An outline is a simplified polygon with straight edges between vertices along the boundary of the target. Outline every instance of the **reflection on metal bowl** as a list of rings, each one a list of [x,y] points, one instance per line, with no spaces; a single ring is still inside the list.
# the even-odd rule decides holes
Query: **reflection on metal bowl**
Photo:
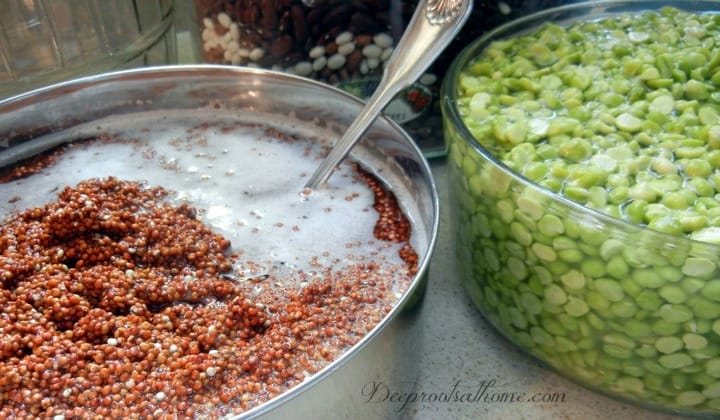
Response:
[[[434,182],[426,161],[409,137],[390,120],[378,119],[351,155],[370,178],[357,177],[352,165],[343,165],[324,189],[305,197],[299,195],[307,169],[294,172],[295,159],[312,165],[322,153],[301,142],[334,141],[363,105],[348,94],[319,83],[270,71],[212,66],[170,66],[118,72],[93,76],[32,91],[0,102],[0,169],[27,168],[0,188],[10,198],[0,205],[5,230],[18,220],[6,220],[29,207],[39,208],[60,190],[62,197],[81,197],[66,208],[54,208],[51,219],[89,214],[100,219],[62,231],[64,235],[92,242],[105,235],[123,250],[107,264],[124,267],[83,286],[84,293],[93,287],[103,292],[87,299],[109,318],[153,317],[173,305],[186,316],[208,308],[192,293],[161,303],[164,288],[151,295],[137,293],[146,286],[133,280],[155,260],[179,268],[164,282],[193,292],[199,278],[224,270],[223,258],[191,269],[176,265],[184,245],[191,250],[188,261],[201,260],[207,249],[188,242],[181,231],[158,249],[152,242],[163,234],[130,239],[129,231],[144,232],[142,224],[117,221],[115,201],[144,190],[135,184],[116,185],[117,180],[81,182],[113,176],[167,187],[168,191],[152,190],[181,206],[176,210],[152,211],[153,198],[146,196],[138,206],[159,217],[147,225],[169,220],[161,214],[170,214],[179,224],[198,219],[226,236],[236,264],[223,278],[208,280],[219,287],[207,295],[219,314],[235,302],[245,318],[249,336],[304,314],[284,307],[282,289],[297,290],[303,301],[289,301],[294,307],[309,302],[325,319],[314,318],[284,330],[289,335],[307,337],[296,342],[290,337],[280,349],[266,340],[266,353],[279,373],[284,371],[285,364],[302,358],[326,357],[312,372],[294,371],[288,389],[272,375],[264,380],[249,379],[242,392],[214,394],[202,407],[227,416],[238,412],[229,406],[244,408],[243,416],[357,417],[371,418],[388,417],[389,406],[360,404],[365,412],[346,413],[347,401],[363,401],[362,387],[420,350],[403,346],[394,333],[413,322],[413,309],[423,294],[425,273],[437,234],[438,204]],[[225,353],[208,345],[237,333],[203,323],[177,325],[169,313],[166,328],[184,328],[191,344],[152,341],[161,332],[152,330],[133,335],[128,328],[83,328],[61,316],[52,325],[66,325],[63,337],[89,337],[92,344],[85,354],[101,347],[110,356],[129,339],[153,361],[185,354],[188,362],[224,355],[232,365],[205,365],[172,388],[154,389],[149,400],[158,415],[180,394],[194,394],[205,382],[222,388],[222,371],[250,370],[263,362],[249,360],[264,349],[253,347],[246,368],[240,355],[248,350],[243,343]],[[413,229],[408,241],[417,259],[402,257],[405,248],[380,239],[368,225],[369,241],[345,238],[362,215],[349,216],[344,210],[369,199],[361,213],[372,215],[372,197],[358,180],[371,178],[379,182],[369,190],[386,198],[391,191]],[[58,275],[52,285],[82,278],[84,266],[103,257],[63,247],[51,249],[48,270]],[[351,285],[369,276],[394,277],[394,266],[402,283],[369,295]],[[313,249],[310,268],[299,269],[308,255],[287,254],[286,246],[309,246],[326,241],[326,236],[341,245],[326,255]],[[259,265],[244,260],[265,232],[275,237]],[[338,327],[362,332],[336,349],[315,345],[332,342],[331,333]],[[296,245],[293,239],[327,217],[336,223]],[[241,284],[247,301],[222,302],[229,284]],[[322,294],[337,285],[321,279],[335,276],[345,272],[346,294]],[[16,165],[59,147],[63,152],[40,165]],[[336,302],[340,307],[350,300],[353,313],[325,311],[323,302]],[[284,156],[281,148],[262,149],[266,145],[303,145],[298,153]],[[240,170],[266,158],[266,174],[260,168],[235,179]],[[287,192],[273,184],[264,192],[259,185],[266,179],[287,180]],[[80,389],[69,386],[56,392],[77,403]],[[55,310],[33,298],[29,310],[51,314]],[[5,251],[17,253],[18,236],[4,234],[1,240],[13,242]],[[122,298],[128,294],[146,299],[123,309]],[[270,397],[245,407],[241,402],[253,399],[252,391]],[[143,375],[123,379],[121,386],[138,385]],[[390,262],[395,248],[407,267]],[[98,226],[107,231],[85,237],[79,235]],[[242,214],[233,213],[237,202],[251,206]],[[88,191],[96,187],[106,189],[103,200]],[[332,260],[337,270],[323,271],[324,259]],[[276,203],[281,210],[267,211],[262,202]],[[251,147],[238,151],[244,132]],[[387,299],[376,313],[370,310],[384,295]],[[3,267],[3,276],[11,279],[14,268]],[[2,284],[8,288],[16,287],[17,277]],[[78,369],[97,364],[102,369],[100,359],[94,359]],[[34,347],[28,341],[16,356]],[[106,198],[122,187],[125,195]],[[39,415],[43,407],[26,401]],[[205,147],[222,139],[216,151]],[[187,400],[174,400],[187,409],[191,408]],[[311,210],[327,199],[332,205]],[[368,245],[369,255],[354,256]],[[174,233],[173,221],[163,229]],[[106,233],[115,229],[124,233],[119,236]],[[155,273],[163,271],[162,263],[154,266]],[[65,187],[79,181],[78,190]],[[309,321],[327,322],[323,328]],[[223,248],[226,242],[209,241]],[[49,344],[44,353],[57,349]],[[361,271],[342,271],[357,266]],[[184,205],[197,205],[197,212]],[[292,278],[279,277],[292,271]]]

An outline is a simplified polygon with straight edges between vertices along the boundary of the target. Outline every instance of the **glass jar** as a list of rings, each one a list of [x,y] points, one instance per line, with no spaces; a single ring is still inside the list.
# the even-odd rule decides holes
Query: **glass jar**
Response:
[[[3,12],[0,16],[0,98],[13,95],[40,86],[91,73],[147,65],[172,64],[176,59],[176,48],[173,22],[174,16],[174,0],[146,0],[140,1],[108,0],[8,0],[3,2]]]
[[[380,0],[195,0],[199,42],[203,61],[210,63],[251,66],[288,72],[308,77],[337,86],[361,98],[368,98],[373,91],[382,72],[383,63],[388,59],[417,6],[418,1]],[[399,95],[385,110],[385,114],[403,126],[419,145],[428,158],[446,154],[442,137],[442,121],[438,100],[440,82],[450,61],[469,40],[500,24],[528,13],[552,6],[573,2],[573,0],[506,0],[502,1],[475,1],[471,17],[457,38],[419,80]]]

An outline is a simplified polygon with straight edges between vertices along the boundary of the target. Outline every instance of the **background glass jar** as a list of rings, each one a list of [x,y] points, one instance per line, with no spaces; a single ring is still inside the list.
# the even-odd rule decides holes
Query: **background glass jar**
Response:
[[[308,77],[337,86],[362,98],[368,98],[375,88],[383,66],[403,32],[417,5],[417,1],[382,0],[194,0],[198,29],[197,34],[203,61],[210,63],[251,66],[288,72]],[[517,17],[549,7],[575,2],[575,0],[507,0],[503,1],[475,1],[472,15],[456,39],[436,61],[422,78],[399,95],[385,110],[385,114],[401,124],[416,141],[428,158],[446,154],[442,138],[442,122],[438,100],[439,87],[446,68],[464,45],[486,31]]]
[[[140,1],[108,0],[7,0],[2,2],[3,12],[0,16],[0,98],[13,95],[45,85],[88,74],[124,68],[175,63],[177,55],[174,24],[175,0],[146,0]]]

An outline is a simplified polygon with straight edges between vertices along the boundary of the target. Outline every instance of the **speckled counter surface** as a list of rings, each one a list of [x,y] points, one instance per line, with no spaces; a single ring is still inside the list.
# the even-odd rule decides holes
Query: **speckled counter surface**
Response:
[[[454,257],[448,217],[446,166],[443,159],[431,161],[440,196],[441,218],[438,241],[430,264],[428,288],[415,322],[402,333],[408,346],[423,349],[413,358],[378,380],[376,394],[367,389],[364,403],[393,405],[398,418],[409,419],[679,419],[683,417],[672,416],[622,403],[586,389],[560,376],[519,350],[497,332],[477,311],[464,291],[460,283]],[[507,399],[511,394],[528,401],[533,395],[548,402],[506,402],[492,400]],[[416,402],[390,401],[387,390],[398,393],[398,400],[414,399],[408,393],[417,392]],[[424,402],[420,401],[422,392],[426,393]]]

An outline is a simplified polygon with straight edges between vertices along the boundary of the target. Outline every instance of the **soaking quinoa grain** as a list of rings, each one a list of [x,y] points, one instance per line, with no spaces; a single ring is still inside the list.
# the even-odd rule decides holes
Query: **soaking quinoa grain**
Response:
[[[352,264],[318,265],[316,273],[288,271],[293,280],[276,277],[284,272],[238,280],[232,268],[240,256],[231,252],[230,241],[198,220],[198,210],[187,204],[173,205],[167,201],[170,190],[112,177],[86,179],[75,186],[62,188],[54,202],[13,213],[0,228],[0,418],[37,417],[65,418],[214,417],[243,412],[291,388],[326,365],[359,340],[387,314],[397,297],[390,278],[405,277],[402,286],[406,288],[417,269],[418,256],[409,244],[410,224],[393,196],[376,178],[358,167],[353,172],[373,193],[378,214],[374,235],[378,240],[404,244],[399,250],[405,265],[389,275],[387,267],[367,257],[356,257]],[[30,170],[19,165],[5,181],[41,171],[41,159],[34,159]],[[54,165],[55,158],[43,162]]]

